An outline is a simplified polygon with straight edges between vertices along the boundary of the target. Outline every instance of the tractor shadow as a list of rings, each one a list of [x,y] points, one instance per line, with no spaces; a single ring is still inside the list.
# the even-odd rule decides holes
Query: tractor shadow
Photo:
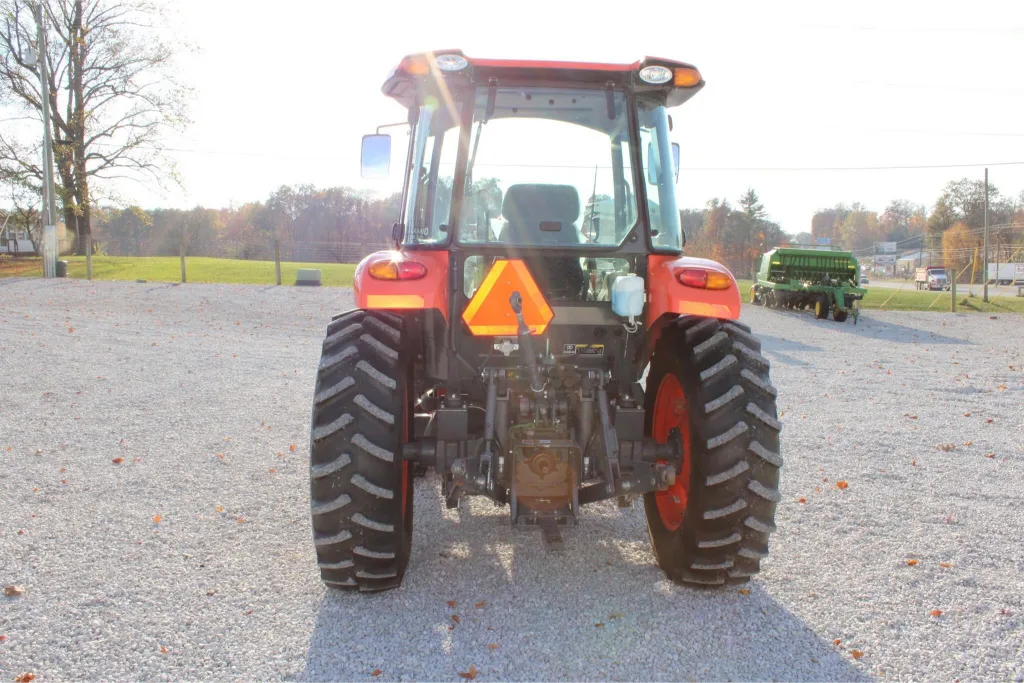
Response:
[[[480,499],[471,501],[468,512],[444,511],[436,476],[417,481],[413,556],[402,588],[382,594],[352,594],[329,590],[322,597],[308,651],[302,680],[364,679],[379,668],[381,679],[456,680],[473,665],[484,680],[822,680],[872,680],[754,581],[744,596],[736,587],[706,590],[679,587],[669,582],[655,564],[647,538],[642,503],[622,511],[609,504],[591,506],[584,511],[579,527],[564,529],[565,550],[557,552],[546,551],[538,529],[512,529],[506,511]],[[788,657],[764,657],[765,648],[785,647]]]
[[[975,345],[971,341],[900,324],[879,318],[871,315],[877,311],[869,310],[862,313],[857,325],[852,325],[852,319],[840,324],[832,321],[832,327],[838,332],[877,339],[882,341],[900,344],[938,344],[961,345]]]
[[[762,351],[772,360],[777,360],[786,365],[804,367],[813,364],[807,360],[789,355],[793,353],[802,355],[822,351],[821,347],[815,346],[798,341],[764,334],[757,334],[762,344]]]

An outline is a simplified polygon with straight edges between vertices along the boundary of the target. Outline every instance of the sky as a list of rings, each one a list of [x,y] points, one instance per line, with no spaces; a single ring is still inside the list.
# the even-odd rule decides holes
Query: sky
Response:
[[[708,85],[673,113],[675,141],[682,145],[682,167],[678,187],[681,208],[701,208],[712,196],[735,200],[750,186],[758,192],[770,216],[791,233],[808,230],[815,209],[857,201],[880,213],[890,200],[902,198],[931,207],[946,183],[962,177],[981,178],[984,164],[990,164],[990,180],[1005,194],[1017,196],[1024,188],[1024,1],[916,2],[699,2],[621,3],[518,0],[514,3],[290,0],[287,4],[223,0],[175,0],[170,13],[171,32],[195,47],[179,59],[180,76],[195,87],[191,127],[167,140],[185,187],[159,191],[134,185],[118,188],[124,198],[147,207],[223,206],[261,200],[280,185],[351,186],[385,192],[401,181],[394,169],[390,181],[363,181],[359,174],[359,140],[378,125],[405,120],[404,110],[380,93],[380,85],[405,53],[456,47],[471,56],[631,63],[648,54],[696,64]],[[826,169],[857,167],[975,165],[970,167],[835,171]]]

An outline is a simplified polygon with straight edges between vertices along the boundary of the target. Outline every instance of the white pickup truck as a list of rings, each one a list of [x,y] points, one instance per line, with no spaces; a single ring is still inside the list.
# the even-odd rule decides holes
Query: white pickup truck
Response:
[[[943,266],[930,266],[917,269],[915,275],[915,283],[918,290],[944,290],[949,288],[950,282],[945,269]]]

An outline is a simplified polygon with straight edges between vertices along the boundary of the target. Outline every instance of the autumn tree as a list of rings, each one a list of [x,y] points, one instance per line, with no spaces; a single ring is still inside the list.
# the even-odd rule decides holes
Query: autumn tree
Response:
[[[965,223],[961,221],[955,224],[943,233],[942,239],[943,262],[952,277],[968,266],[975,257],[975,253],[981,242],[980,236]]]
[[[924,228],[925,216],[924,207],[902,199],[898,199],[890,202],[878,218],[879,224],[879,241],[902,242],[922,233]]]
[[[93,218],[102,228],[101,234],[104,239],[118,242],[116,251],[117,255],[132,255],[139,256],[144,254],[149,246],[150,230],[153,224],[153,217],[139,206],[132,205],[124,209],[113,208],[107,209],[93,209]]]
[[[188,89],[177,80],[173,66],[178,46],[165,41],[160,35],[161,6],[148,0],[41,0],[47,45],[49,102],[54,143],[55,185],[66,225],[81,237],[91,233],[91,210],[101,189],[112,190],[110,181],[126,179],[160,183],[174,177],[172,165],[162,152],[165,134],[187,124]],[[22,125],[0,131],[0,175],[36,193],[41,193],[42,174],[38,126],[42,119],[42,99],[37,65],[28,60],[29,47],[35,45],[38,27],[29,0],[0,0],[0,102],[20,112]],[[84,251],[84,241],[79,239],[78,249]]]
[[[845,205],[840,203],[831,208],[818,210],[812,217],[811,233],[815,240],[822,239],[839,240],[838,230],[851,210]]]
[[[700,239],[704,221],[704,212],[698,209],[680,209],[680,220],[683,232],[686,238],[687,244],[695,244]]]
[[[720,261],[724,261],[726,230],[726,223],[731,210],[727,200],[714,198],[707,202],[704,212],[704,219],[700,237],[695,243],[693,251],[694,255],[710,258]]]
[[[863,205],[855,202],[839,226],[836,235],[843,247],[848,250],[853,250],[870,248],[879,235],[879,221],[876,213],[868,210]]]
[[[940,196],[926,223],[926,248],[931,251],[939,251],[942,247],[943,234],[956,222],[956,215],[953,209],[949,204],[945,196]]]

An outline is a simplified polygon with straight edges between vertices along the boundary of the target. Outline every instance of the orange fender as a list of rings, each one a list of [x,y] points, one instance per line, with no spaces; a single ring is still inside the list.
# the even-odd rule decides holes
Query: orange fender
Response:
[[[714,261],[692,257],[681,257],[662,255],[649,255],[648,260],[648,300],[646,324],[650,327],[666,314],[686,315],[735,320],[740,316],[741,297],[735,279],[726,267]],[[708,289],[683,285],[677,278],[678,273],[686,269],[697,269],[727,275],[732,285],[724,289]]]
[[[355,269],[353,286],[357,309],[417,310],[438,309],[447,322],[449,316],[447,283],[449,266],[448,253],[444,251],[417,251],[413,252],[379,251],[364,258]],[[406,261],[422,264],[426,269],[426,275],[417,279],[404,279],[387,280],[374,278],[369,273],[370,267],[377,263],[389,261],[397,264]]]

